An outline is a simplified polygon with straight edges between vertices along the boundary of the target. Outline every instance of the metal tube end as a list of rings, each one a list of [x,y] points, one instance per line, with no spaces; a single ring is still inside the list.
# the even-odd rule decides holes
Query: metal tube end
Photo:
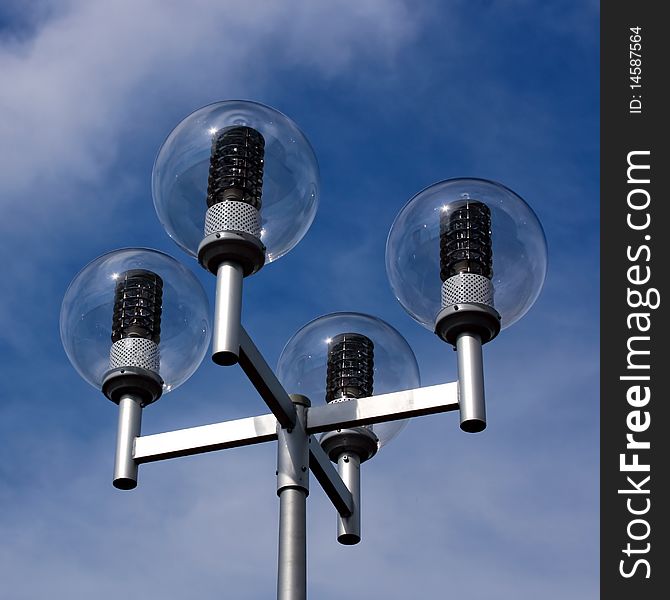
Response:
[[[220,366],[230,366],[234,365],[238,363],[239,359],[238,353],[230,351],[219,351],[217,352],[213,352],[211,356],[213,362]]]
[[[343,481],[353,496],[353,513],[348,517],[343,517],[338,514],[337,519],[338,526],[337,541],[343,545],[353,545],[357,544],[361,541],[360,508],[360,459],[357,454],[345,452],[338,457],[338,470]]]
[[[458,361],[458,386],[459,394],[460,426],[463,431],[469,433],[478,433],[486,429],[486,418],[483,369],[482,348],[481,338],[477,334],[469,333],[461,333],[456,340],[456,346]]]
[[[134,459],[134,447],[135,439],[140,435],[142,410],[141,399],[129,394],[124,394],[121,398],[119,404],[119,414],[113,484],[119,490],[133,490],[137,485],[138,465]]]
[[[236,364],[239,360],[240,335],[242,300],[242,285],[243,275],[242,268],[235,263],[225,262],[219,266],[217,273],[217,281],[214,326],[212,341],[212,359],[215,364],[223,366],[230,366]]]
[[[121,477],[113,480],[113,486],[118,489],[126,491],[131,490],[137,487],[137,478],[133,479],[128,477]]]
[[[462,419],[460,425],[461,430],[467,433],[479,433],[483,431],[486,427],[486,423],[485,419],[472,418],[468,419]]]
[[[360,535],[351,533],[346,533],[338,535],[337,540],[340,544],[345,545],[354,545],[358,544],[361,540]]]

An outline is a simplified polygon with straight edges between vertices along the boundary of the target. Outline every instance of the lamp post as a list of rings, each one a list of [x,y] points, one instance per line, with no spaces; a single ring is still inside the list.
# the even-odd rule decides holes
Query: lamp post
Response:
[[[292,249],[309,229],[318,204],[318,169],[314,153],[303,134],[287,116],[255,102],[231,101],[208,105],[187,117],[170,134],[159,151],[153,170],[152,187],[156,212],[171,238],[216,277],[216,301],[212,320],[205,292],[196,278],[173,258],[151,249],[123,249],[95,259],[76,276],[65,295],[61,312],[61,335],[67,355],[80,374],[120,407],[113,485],[126,491],[135,488],[140,464],[271,441],[277,442],[277,492],[279,500],[278,600],[306,599],[306,506],[311,472],[332,502],[337,514],[337,540],[347,546],[361,541],[361,465],[374,457],[410,417],[459,410],[462,430],[476,433],[486,427],[482,346],[525,313],[539,295],[546,271],[546,240],[536,216],[520,197],[500,184],[480,179],[452,179],[430,186],[409,201],[390,228],[386,252],[387,271],[394,294],[411,316],[457,350],[458,382],[420,388],[418,366],[410,346],[392,326],[372,316],[356,313],[332,313],[306,324],[286,344],[274,373],[242,325],[243,281]],[[205,356],[211,338],[211,360],[221,366],[239,365],[269,408],[269,414],[150,435],[141,435],[142,410],[187,380]]]

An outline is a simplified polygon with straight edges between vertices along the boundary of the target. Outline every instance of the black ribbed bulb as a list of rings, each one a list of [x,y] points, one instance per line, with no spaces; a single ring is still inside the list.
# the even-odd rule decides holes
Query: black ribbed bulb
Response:
[[[492,275],[492,251],[490,210],[487,205],[477,200],[463,199],[449,205],[449,211],[440,214],[440,276],[442,281],[461,273],[472,273],[482,275],[490,279]]]
[[[163,282],[160,276],[151,271],[142,269],[133,269],[121,273],[116,283],[112,330],[112,343],[124,338],[142,338],[150,340],[157,344],[160,340],[160,331],[162,308],[162,294]]]
[[[328,347],[328,352],[326,386],[326,401],[330,402],[344,398],[359,398],[372,396],[373,391],[374,343],[364,335],[352,333],[343,333],[332,338]]]
[[[220,130],[213,136],[210,159],[207,198],[208,208],[223,201],[235,201],[248,203],[260,211],[262,190],[265,140],[257,130],[244,126],[236,126]]]

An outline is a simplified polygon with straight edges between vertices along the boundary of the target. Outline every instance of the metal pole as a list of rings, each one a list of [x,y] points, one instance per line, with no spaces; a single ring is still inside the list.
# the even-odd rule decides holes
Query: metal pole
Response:
[[[219,365],[232,365],[237,363],[239,355],[242,300],[242,290],[243,272],[240,265],[230,262],[222,262],[217,271],[216,297],[212,343],[212,360]]]
[[[462,333],[457,337],[456,344],[458,368],[458,378],[459,404],[461,421],[460,426],[462,430],[471,433],[480,432],[486,428],[486,422],[483,366],[481,338],[477,334],[471,333]]]
[[[280,503],[279,530],[277,600],[306,600],[307,579],[306,532],[306,499],[309,492],[309,437],[305,430],[305,417],[309,401],[305,396],[292,395],[291,400],[295,403],[298,421],[293,429],[279,428],[278,433],[277,490]]]
[[[360,459],[358,455],[354,453],[344,453],[338,457],[338,471],[344,483],[351,493],[353,498],[353,507],[352,514],[346,518],[338,514],[338,542],[344,545],[353,545],[359,543],[361,539],[360,532]]]
[[[279,546],[277,600],[306,600],[306,499],[307,495],[304,489],[292,488],[284,488],[279,495],[280,502]]]
[[[138,466],[133,457],[135,439],[140,436],[142,411],[140,400],[131,394],[124,394],[121,398],[119,404],[119,414],[115,463],[113,480],[113,484],[117,489],[128,490],[135,488],[137,483]]]

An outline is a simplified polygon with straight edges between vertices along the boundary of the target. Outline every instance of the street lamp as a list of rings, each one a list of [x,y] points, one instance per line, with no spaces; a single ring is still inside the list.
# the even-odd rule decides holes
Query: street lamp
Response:
[[[204,290],[190,272],[166,254],[146,249],[125,249],[103,255],[77,274],[65,295],[61,311],[61,335],[68,357],[79,373],[120,407],[113,485],[123,490],[136,487],[139,464],[277,440],[277,491],[280,501],[278,575],[278,600],[306,599],[306,501],[311,471],[333,504],[338,516],[338,541],[346,546],[360,542],[360,467],[401,430],[408,418],[460,409],[462,430],[476,433],[486,427],[481,346],[526,313],[540,293],[546,271],[546,241],[536,215],[520,197],[500,184],[478,179],[452,179],[434,185],[419,193],[401,210],[390,231],[386,252],[387,273],[395,295],[411,316],[458,350],[458,382],[420,388],[418,365],[410,346],[392,326],[374,317],[357,313],[336,313],[320,317],[301,328],[284,347],[275,375],[241,324],[242,280],[290,251],[307,232],[318,205],[319,173],[313,150],[297,126],[283,114],[255,102],[229,101],[208,105],[185,118],[169,135],[159,151],[153,170],[152,191],[158,217],[175,242],[217,278],[213,326]],[[239,365],[268,406],[270,414],[151,435],[140,435],[141,410],[185,381],[195,371],[205,355],[211,337],[211,358],[217,365]]]
[[[234,364],[238,361],[239,331],[242,302],[242,280],[289,252],[306,233],[314,218],[318,204],[319,180],[318,164],[311,145],[292,120],[276,110],[255,102],[243,101],[225,101],[205,106],[188,116],[170,133],[158,152],[152,175],[152,190],[156,212],[167,233],[185,251],[198,259],[202,266],[217,276],[217,288],[212,353],[213,361],[224,366]]]
[[[500,331],[518,321],[531,307],[539,295],[545,279],[547,264],[547,247],[543,229],[535,214],[520,196],[499,183],[475,178],[459,178],[439,182],[418,193],[403,207],[391,227],[386,246],[386,269],[391,286],[399,302],[412,317],[457,350],[461,428],[467,432],[480,432],[486,427],[481,346],[496,337]]]
[[[285,388],[308,397],[315,402],[334,404],[351,400],[416,388],[420,385],[419,369],[413,351],[403,337],[391,326],[380,319],[365,314],[341,312],[320,317],[303,326],[287,343],[280,356],[277,368],[277,376]],[[337,464],[339,473],[354,497],[355,512],[349,517],[338,516],[338,541],[346,546],[360,542],[360,464],[370,459],[402,430],[408,420],[393,420],[360,427],[351,427],[325,432],[319,440],[330,460]]]
[[[205,356],[211,336],[210,312],[206,292],[192,273],[173,258],[156,250],[127,248],[108,253],[91,262],[76,275],[65,293],[60,314],[60,330],[63,346],[70,361],[82,377],[119,406],[119,430],[113,484],[119,489],[133,489],[137,483],[137,466],[132,456],[133,444],[140,431],[142,409],[178,387],[193,374]]]

